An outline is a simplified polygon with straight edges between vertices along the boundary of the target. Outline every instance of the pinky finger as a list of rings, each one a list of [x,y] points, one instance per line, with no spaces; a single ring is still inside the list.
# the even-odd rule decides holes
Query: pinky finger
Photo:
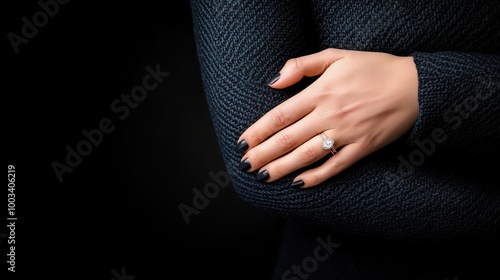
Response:
[[[352,165],[366,155],[362,151],[361,144],[350,144],[345,146],[336,154],[332,156],[321,165],[317,167],[308,170],[298,175],[294,180],[292,184],[292,187],[305,189],[319,185],[330,178],[337,175]]]

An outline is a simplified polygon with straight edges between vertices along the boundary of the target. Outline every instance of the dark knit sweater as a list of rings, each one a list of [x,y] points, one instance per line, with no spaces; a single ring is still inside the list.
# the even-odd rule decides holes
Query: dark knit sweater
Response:
[[[243,200],[274,215],[306,223],[343,234],[376,237],[414,242],[483,241],[500,236],[500,183],[497,160],[500,154],[500,1],[394,1],[232,1],[192,0],[193,18],[205,91],[221,152],[235,189]],[[244,130],[269,110],[294,94],[311,82],[309,78],[292,87],[280,91],[267,88],[266,82],[277,73],[287,59],[315,52],[329,47],[382,52],[413,57],[417,67],[419,82],[419,115],[415,126],[401,139],[363,159],[347,170],[316,187],[298,191],[289,187],[297,171],[273,183],[258,183],[254,173],[241,172],[237,167],[242,156],[235,151],[236,141]]]

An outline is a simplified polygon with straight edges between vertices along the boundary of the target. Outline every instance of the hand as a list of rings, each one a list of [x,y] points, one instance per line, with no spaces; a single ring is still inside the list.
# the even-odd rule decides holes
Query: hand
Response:
[[[292,85],[305,77],[319,76],[311,85],[271,110],[244,131],[238,141],[238,148],[246,151],[240,164],[240,170],[251,172],[258,170],[257,179],[261,181],[270,182],[277,180],[294,171],[307,166],[329,155],[332,151],[323,149],[321,133],[333,139],[337,153],[329,158],[322,164],[297,175],[291,186],[305,188],[315,186],[336,175],[366,156],[396,140],[412,128],[418,116],[418,83],[417,70],[412,57],[402,57],[384,53],[345,50],[329,48],[317,53],[288,60],[280,71],[279,79],[270,85],[273,89],[281,89]]]

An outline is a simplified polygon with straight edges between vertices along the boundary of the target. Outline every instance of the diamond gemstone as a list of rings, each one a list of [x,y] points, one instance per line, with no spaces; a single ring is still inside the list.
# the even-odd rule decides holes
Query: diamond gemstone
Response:
[[[322,148],[325,150],[329,150],[333,148],[334,144],[334,140],[330,138],[326,138],[328,139],[324,139],[322,143]]]

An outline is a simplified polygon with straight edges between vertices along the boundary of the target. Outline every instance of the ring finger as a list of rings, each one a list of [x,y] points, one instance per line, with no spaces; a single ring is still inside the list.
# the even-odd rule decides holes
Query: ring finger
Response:
[[[269,138],[258,145],[252,148],[242,157],[240,165],[240,170],[251,172],[259,169],[263,166],[291,151],[301,145],[309,139],[309,135],[314,135],[318,130],[322,129],[317,115],[313,112],[295,123],[281,130]]]
[[[321,132],[310,139],[287,154],[277,159],[262,167],[259,172],[258,178],[260,181],[271,182],[277,180],[294,171],[312,164],[330,154],[334,154],[338,151],[336,149],[342,144],[340,139],[334,139],[332,136],[336,134],[334,129],[323,132],[327,139],[328,140],[333,140],[333,147],[330,149],[323,149],[322,144],[327,141],[321,136]]]

